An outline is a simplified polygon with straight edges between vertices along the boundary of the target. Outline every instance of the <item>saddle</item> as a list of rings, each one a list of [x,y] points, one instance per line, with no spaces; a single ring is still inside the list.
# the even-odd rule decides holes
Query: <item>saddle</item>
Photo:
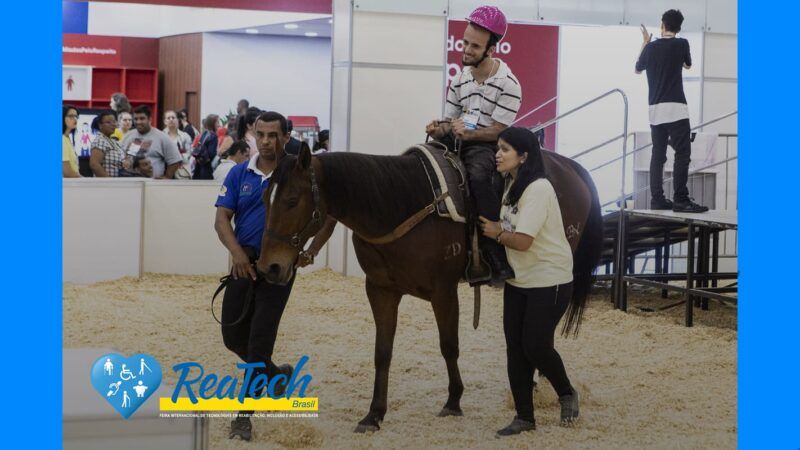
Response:
[[[419,144],[406,150],[403,154],[417,156],[424,168],[429,181],[434,198],[438,198],[444,194],[444,199],[436,204],[435,211],[439,217],[450,219],[457,222],[466,224],[470,212],[468,208],[469,203],[468,199],[469,195],[465,167],[458,155],[450,151],[442,144],[435,142]]]

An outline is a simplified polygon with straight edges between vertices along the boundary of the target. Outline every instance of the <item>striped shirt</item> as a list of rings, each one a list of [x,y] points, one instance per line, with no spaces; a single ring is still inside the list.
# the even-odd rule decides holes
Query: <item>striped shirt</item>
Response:
[[[459,76],[453,79],[448,89],[445,112],[445,118],[453,119],[461,117],[465,111],[470,111],[479,116],[478,128],[492,126],[496,121],[508,126],[514,122],[521,104],[521,85],[504,62],[496,58],[494,59],[500,63],[495,75],[488,78],[479,85],[472,76],[472,66],[465,67]]]
[[[119,176],[119,171],[122,165],[125,155],[119,143],[112,138],[110,138],[101,133],[97,133],[96,137],[92,144],[92,148],[100,149],[103,153],[102,165],[110,178]]]

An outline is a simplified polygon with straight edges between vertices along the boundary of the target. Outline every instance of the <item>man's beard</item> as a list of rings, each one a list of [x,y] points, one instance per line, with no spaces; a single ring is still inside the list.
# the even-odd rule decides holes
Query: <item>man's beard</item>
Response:
[[[468,63],[465,56],[462,57],[462,65],[467,66],[477,67],[489,56],[487,51],[485,51],[480,58],[480,59],[473,63]]]

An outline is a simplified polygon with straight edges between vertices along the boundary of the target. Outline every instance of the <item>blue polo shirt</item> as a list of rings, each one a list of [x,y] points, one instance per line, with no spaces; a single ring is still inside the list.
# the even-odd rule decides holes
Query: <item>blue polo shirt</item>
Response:
[[[264,174],[256,167],[257,153],[249,161],[240,163],[232,168],[226,177],[215,205],[217,207],[224,207],[234,211],[234,230],[237,241],[240,245],[252,247],[258,255],[260,251],[266,213],[263,201],[263,194],[269,187],[271,174]]]

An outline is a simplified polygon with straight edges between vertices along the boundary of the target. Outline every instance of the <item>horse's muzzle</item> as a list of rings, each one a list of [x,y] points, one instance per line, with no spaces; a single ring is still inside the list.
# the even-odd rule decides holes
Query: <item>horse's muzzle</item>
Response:
[[[291,278],[294,269],[290,268],[283,274],[279,264],[274,263],[269,265],[266,272],[259,270],[259,274],[269,283],[281,286],[285,286]]]

